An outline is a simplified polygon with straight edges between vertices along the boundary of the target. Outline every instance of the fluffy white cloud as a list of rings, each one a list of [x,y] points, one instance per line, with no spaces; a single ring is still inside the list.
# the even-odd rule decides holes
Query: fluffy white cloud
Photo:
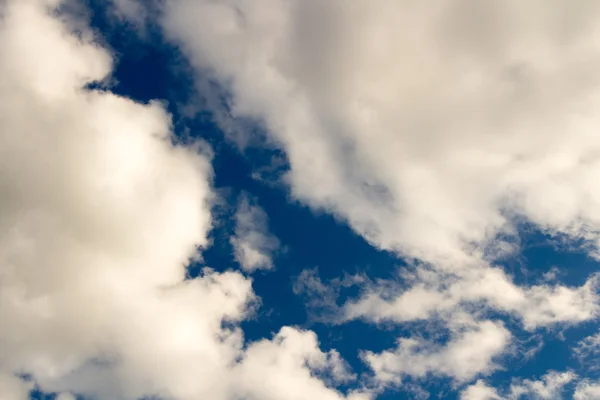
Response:
[[[573,398],[575,400],[596,400],[600,398],[600,382],[581,381],[577,386]]]
[[[260,269],[270,269],[274,268],[272,258],[273,254],[279,247],[279,240],[269,233],[268,224],[268,217],[264,210],[250,199],[247,194],[242,194],[239,199],[237,209],[235,216],[235,224],[234,235],[229,239],[234,249],[234,257],[244,270],[250,272]]]
[[[13,373],[28,374],[42,390],[60,393],[59,399],[71,399],[73,393],[90,395],[101,400],[131,400],[150,395],[181,400],[207,398],[218,400],[247,399],[341,399],[345,396],[327,387],[316,373],[341,376],[345,366],[336,352],[321,353],[314,333],[284,327],[273,339],[244,345],[243,335],[236,324],[250,312],[255,299],[250,280],[235,272],[217,273],[206,268],[198,278],[186,281],[186,264],[197,255],[197,248],[206,244],[210,222],[211,170],[209,159],[195,148],[173,145],[170,117],[159,103],[139,104],[108,92],[84,90],[85,84],[106,78],[112,67],[112,55],[92,42],[93,33],[75,16],[59,12],[60,0],[11,0],[0,2],[0,193],[0,338],[0,398],[10,400],[26,399],[32,384],[14,377]],[[350,398],[365,399],[365,395],[355,394]]]
[[[338,393],[327,389],[322,381],[314,376],[314,372],[320,372],[329,375],[334,382],[346,381],[351,378],[344,363],[336,352],[322,353],[318,348],[316,338],[313,332],[302,332],[285,326],[273,340],[265,340],[252,344],[246,352],[245,358],[240,364],[237,376],[239,381],[238,385],[244,390],[238,393],[241,398],[278,400],[282,398],[295,400],[308,399],[338,400],[342,397]],[[365,394],[354,393],[347,396],[348,400],[364,400],[369,399]]]
[[[377,379],[382,382],[400,383],[402,375],[408,375],[420,378],[426,377],[428,374],[449,376],[461,381],[468,380],[481,373],[488,373],[497,368],[492,359],[503,351],[510,338],[510,332],[500,323],[489,321],[469,322],[467,329],[461,324],[459,331],[454,333],[448,343],[442,346],[434,343],[428,343],[412,338],[399,339],[397,349],[376,354],[367,351],[363,357],[373,370]]]
[[[498,258],[518,251],[517,247],[499,238],[516,235],[518,222],[529,221],[545,232],[583,239],[596,247],[600,236],[600,137],[597,133],[600,104],[600,29],[595,22],[600,15],[600,7],[593,2],[504,1],[448,0],[440,2],[313,0],[172,0],[165,5],[162,23],[168,35],[181,45],[200,74],[214,76],[230,91],[234,115],[258,119],[275,142],[285,149],[292,167],[287,178],[295,197],[314,207],[325,209],[344,219],[357,231],[379,248],[392,250],[426,265],[409,288],[393,291],[368,292],[366,297],[346,307],[348,317],[404,321],[457,312],[464,303],[481,303],[519,317],[527,329],[558,323],[578,323],[598,315],[597,278],[578,288],[553,285],[518,287],[504,272],[489,265]]]
[[[547,374],[537,381],[526,379],[520,382],[511,385],[509,398],[517,400],[521,398],[530,398],[544,400],[558,400],[562,398],[562,394],[564,387],[575,379],[576,375],[572,372],[560,372],[552,371]]]
[[[549,400],[558,400],[563,398],[563,391],[565,386],[576,379],[576,375],[572,372],[561,372],[551,371],[545,375],[539,380],[532,380],[526,379],[513,383],[505,396],[500,396],[496,389],[489,386],[481,380],[463,390],[461,394],[461,400],[515,400],[524,399]]]
[[[482,380],[478,380],[475,384],[469,386],[461,392],[460,400],[499,400],[501,399],[496,390],[488,385]]]
[[[417,276],[407,277],[408,281],[415,281],[409,289],[382,287],[376,286],[368,289],[366,294],[356,301],[347,303],[345,309],[346,319],[363,318],[377,322],[387,320],[398,322],[427,319],[438,313],[447,314],[467,304],[480,304],[520,316],[525,327],[529,329],[561,322],[575,323],[593,318],[598,314],[597,292],[598,288],[598,277],[593,277],[584,285],[578,288],[559,286],[543,286],[519,287],[500,269],[482,265],[477,269],[470,269],[463,272],[461,276],[447,276],[434,273],[429,270],[417,272]],[[387,301],[385,297],[393,297]]]
[[[289,178],[295,195],[313,205],[327,208],[346,218],[353,227],[381,247],[401,250],[407,255],[445,266],[465,263],[501,231],[511,231],[506,219],[520,214],[547,230],[594,236],[600,224],[599,187],[594,178],[599,169],[598,154],[600,143],[594,129],[598,101],[594,61],[599,61],[598,34],[594,20],[600,9],[588,1],[574,6],[565,0],[549,6],[544,2],[493,1],[482,4],[473,0],[448,0],[443,3],[383,1],[376,6],[370,1],[337,1],[230,0],[225,2],[174,0],[165,5],[164,25],[168,33],[180,42],[198,68],[211,71],[232,91],[235,113],[259,118],[287,151],[292,167]]]

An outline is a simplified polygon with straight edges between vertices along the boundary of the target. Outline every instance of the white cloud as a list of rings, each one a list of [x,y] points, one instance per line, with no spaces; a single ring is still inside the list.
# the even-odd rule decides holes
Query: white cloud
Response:
[[[459,315],[482,303],[486,306],[519,316],[527,329],[559,323],[576,323],[594,318],[598,311],[596,296],[597,284],[595,278],[580,288],[536,286],[528,288],[521,288],[511,283],[501,270],[483,266],[479,270],[459,279],[440,279],[438,275],[429,276],[433,281],[420,276],[420,281],[405,291],[378,287],[355,302],[346,303],[345,310],[347,319],[361,318],[374,322],[391,321],[399,323],[436,317],[451,324],[460,324]],[[409,346],[413,341],[408,339],[407,346],[400,345],[397,350],[387,351],[374,355],[376,376],[383,381],[392,379],[394,373],[400,375],[414,371],[417,366],[425,365],[423,371],[437,371],[460,380],[469,379],[481,372],[488,372],[494,368],[493,357],[503,353],[510,342],[511,336],[506,329],[487,321],[487,329],[477,328],[461,339],[461,352],[438,351],[434,345]],[[388,301],[383,297],[390,293],[402,293]],[[470,353],[478,356],[476,360],[469,360]],[[384,367],[391,363],[394,367]],[[458,345],[453,342],[449,346]]]
[[[501,398],[495,389],[489,386],[482,380],[478,380],[475,384],[469,386],[461,392],[460,400],[500,400]]]
[[[484,247],[498,232],[509,229],[506,218],[518,214],[551,231],[594,236],[600,225],[600,208],[594,200],[600,189],[594,177],[599,167],[597,154],[600,142],[594,130],[597,104],[596,70],[590,66],[600,57],[594,16],[600,12],[591,2],[580,3],[575,7],[565,0],[550,7],[544,2],[492,1],[483,5],[472,0],[446,1],[442,6],[428,2],[409,3],[387,0],[377,5],[365,0],[352,2],[334,1],[233,0],[225,2],[180,0],[167,3],[164,21],[165,30],[181,44],[201,71],[211,70],[232,92],[237,115],[258,117],[287,151],[292,167],[289,178],[295,195],[314,206],[324,207],[346,218],[353,227],[381,247],[402,250],[406,255],[446,266],[466,263],[474,256],[472,249]]]
[[[323,208],[342,218],[375,245],[418,260],[430,268],[413,282],[414,286],[397,292],[373,293],[347,308],[349,315],[369,319],[412,320],[455,311],[464,303],[481,303],[519,317],[527,329],[558,323],[576,323],[594,318],[598,313],[597,277],[577,289],[556,285],[518,287],[504,272],[489,265],[495,258],[519,251],[517,247],[497,238],[516,235],[516,224],[526,220],[548,233],[584,239],[596,246],[600,237],[600,137],[597,133],[600,104],[600,28],[594,23],[600,15],[600,7],[593,2],[547,1],[463,0],[405,2],[393,0],[373,1],[261,0],[198,1],[179,0],[166,3],[162,23],[168,35],[181,45],[200,74],[212,74],[231,92],[234,115],[258,119],[275,142],[285,149],[292,168],[287,178],[295,197],[316,208]]]
[[[501,323],[489,321],[470,322],[468,327],[461,326],[459,331],[453,333],[449,342],[443,346],[411,338],[399,339],[397,349],[376,354],[369,352],[364,353],[364,359],[373,370],[377,379],[384,383],[400,383],[402,375],[407,375],[419,378],[423,378],[430,374],[448,376],[455,378],[460,381],[466,381],[480,374],[485,374],[493,371],[497,366],[494,362],[494,358],[503,352],[510,339],[510,333]]]
[[[564,372],[560,373],[552,370],[538,381],[526,379],[520,382],[511,385],[509,398],[512,399],[517,400],[521,398],[530,398],[542,400],[558,400],[563,398],[562,394],[565,386],[573,381],[577,376],[572,372]]]
[[[574,381],[577,377],[574,373],[569,371],[560,373],[555,371],[551,371],[538,380],[532,380],[526,379],[513,383],[505,396],[500,396],[496,390],[480,380],[464,389],[461,393],[461,400],[514,400],[525,399],[548,400],[557,400],[562,399],[565,386]]]
[[[573,398],[575,400],[595,400],[600,399],[600,382],[581,381],[577,386]]]
[[[21,379],[15,376],[10,374],[4,373],[0,371],[0,397],[4,400],[29,400],[29,394],[33,387],[32,383]]]
[[[266,340],[252,344],[246,353],[246,358],[240,363],[239,384],[252,399],[263,399],[276,400],[281,398],[298,399],[309,399],[338,400],[342,397],[333,391],[327,390],[322,381],[314,377],[314,371],[321,372],[329,372],[335,380],[343,381],[349,378],[346,368],[335,351],[325,355],[318,348],[315,334],[311,332],[301,332],[291,328],[283,328],[272,341]],[[348,400],[367,400],[367,395],[357,393],[348,395]]]
[[[268,224],[268,217],[264,210],[252,201],[246,194],[242,194],[239,199],[235,218],[236,226],[235,224],[234,235],[229,239],[234,249],[234,257],[244,270],[250,272],[260,269],[271,269],[274,267],[272,258],[274,252],[278,250],[279,246],[279,240],[269,233]]]
[[[594,361],[600,356],[600,333],[587,337],[577,343],[573,350],[575,355],[582,363],[585,367],[593,370],[600,368]]]
[[[366,294],[357,300],[346,304],[345,311],[347,319],[363,318],[377,322],[387,320],[399,322],[424,319],[428,319],[437,313],[447,314],[467,304],[481,304],[516,315],[521,318],[525,327],[529,329],[561,322],[574,323],[594,318],[598,313],[597,291],[599,278],[595,277],[579,288],[572,288],[561,286],[542,286],[520,287],[514,284],[509,277],[500,269],[482,265],[477,270],[471,269],[463,272],[461,276],[444,276],[427,271],[411,278],[415,283],[406,290],[394,288],[390,290],[387,286],[369,288]],[[393,297],[387,301],[385,297]]]
[[[180,400],[207,398],[218,400],[247,399],[345,399],[315,376],[317,371],[342,371],[342,361],[333,353],[320,352],[315,334],[285,327],[271,340],[246,344],[236,323],[247,316],[256,297],[247,278],[236,272],[217,273],[207,268],[197,279],[185,280],[187,263],[206,242],[210,227],[211,169],[208,158],[192,148],[173,145],[170,118],[160,103],[139,104],[108,92],[83,90],[85,83],[104,79],[111,71],[112,55],[92,42],[92,33],[75,16],[56,13],[59,0],[10,0],[2,2],[0,25],[0,190],[3,194],[0,217],[0,397],[12,400],[25,399],[32,384],[13,377],[12,373],[28,374],[42,390],[60,393],[64,400],[77,393],[105,400],[131,400],[155,395]],[[277,373],[277,381],[265,382],[265,377]],[[347,397],[362,400],[367,396],[358,394]]]

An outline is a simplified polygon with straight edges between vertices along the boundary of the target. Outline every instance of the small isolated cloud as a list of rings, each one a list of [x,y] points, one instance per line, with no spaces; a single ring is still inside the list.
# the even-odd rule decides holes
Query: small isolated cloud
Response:
[[[583,339],[577,343],[573,350],[575,356],[583,363],[586,368],[595,369],[600,368],[600,366],[595,364],[593,361],[600,359],[600,333],[596,334]]]
[[[271,269],[274,267],[273,262],[273,256],[280,246],[279,240],[269,232],[268,225],[268,217],[264,210],[253,201],[250,198],[247,194],[243,193],[240,197],[235,215],[235,223],[234,234],[230,239],[234,252],[235,259],[246,272],[252,272],[261,269]]]
[[[339,295],[339,287],[332,282],[323,283],[318,274],[318,269],[307,269],[303,270],[293,283],[293,290],[296,295],[303,296],[305,301],[309,316],[313,321],[319,321],[332,323],[341,317],[341,310],[337,303],[337,299]]]
[[[319,276],[317,268],[303,270],[299,276],[294,280],[293,287],[294,293],[304,298],[310,321],[316,322],[325,322],[330,324],[341,323],[346,320],[343,307],[337,304],[342,289],[354,286],[360,286],[364,285],[366,278],[360,275],[346,275],[343,279],[335,278],[324,283]]]

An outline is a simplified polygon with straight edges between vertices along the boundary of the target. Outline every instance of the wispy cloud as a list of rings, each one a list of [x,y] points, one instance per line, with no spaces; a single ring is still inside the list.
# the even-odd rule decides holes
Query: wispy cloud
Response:
[[[231,236],[230,241],[234,250],[234,257],[244,270],[250,272],[260,269],[270,269],[274,268],[273,261],[273,256],[280,246],[279,240],[269,232],[268,223],[268,217],[264,210],[253,201],[247,194],[243,193],[239,198],[237,208],[235,215],[235,223],[234,234]]]

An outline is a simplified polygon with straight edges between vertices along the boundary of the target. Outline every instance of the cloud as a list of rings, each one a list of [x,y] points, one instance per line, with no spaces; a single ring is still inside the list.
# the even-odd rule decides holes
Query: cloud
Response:
[[[344,315],[344,308],[338,305],[341,290],[347,288],[364,286],[368,279],[363,275],[346,275],[341,279],[337,277],[324,283],[319,276],[319,272],[317,268],[312,269],[304,269],[294,281],[293,290],[296,295],[303,296],[309,317],[312,322],[323,322],[331,324],[343,323],[347,321]]]
[[[582,381],[577,385],[576,390],[573,396],[574,400],[594,400],[600,398],[600,382]]]
[[[293,286],[293,290],[296,295],[300,295],[304,297],[305,303],[310,319],[316,321],[327,322],[331,323],[340,318],[340,308],[337,304],[337,299],[339,295],[339,287],[338,282],[331,282],[323,283],[318,274],[318,269],[304,269],[301,273],[295,280]]]
[[[342,362],[335,352],[322,353],[313,333],[285,327],[271,339],[246,344],[238,323],[252,312],[256,300],[251,280],[234,271],[218,273],[206,267],[197,279],[186,280],[186,265],[206,243],[211,224],[210,207],[214,197],[211,187],[212,171],[209,158],[200,151],[201,146],[180,146],[172,135],[170,117],[160,103],[139,104],[109,92],[83,89],[87,84],[105,79],[112,70],[112,55],[93,42],[94,33],[77,16],[61,12],[61,0],[7,0],[0,6],[0,190],[3,194],[0,211],[0,398],[11,400],[26,399],[34,381],[41,391],[60,393],[60,400],[79,394],[103,400],[130,400],[146,397],[162,397],[180,400],[207,398],[219,400],[246,399],[346,399],[315,375],[320,372],[341,375]],[[32,378],[28,382],[15,377],[15,372]],[[356,393],[346,398],[365,399],[366,395]],[[272,374],[277,380],[264,381]]]
[[[475,384],[469,386],[461,392],[460,399],[463,400],[501,400],[495,389],[489,386],[482,380],[478,380]]]
[[[116,10],[119,15],[125,18],[136,21],[141,22],[146,16],[144,7],[136,0],[112,0]]]
[[[275,143],[285,150],[291,166],[287,179],[294,197],[315,208],[327,210],[345,221],[374,245],[419,263],[421,271],[410,287],[394,291],[372,292],[346,307],[347,318],[386,319],[400,322],[462,311],[462,304],[477,303],[519,317],[527,330],[559,323],[573,324],[594,318],[598,313],[597,276],[578,288],[554,284],[521,287],[493,263],[520,250],[514,240],[522,223],[529,223],[546,233],[585,241],[595,258],[600,236],[600,137],[596,134],[600,104],[600,52],[597,19],[600,7],[592,2],[544,2],[453,0],[442,2],[357,1],[277,0],[234,0],[223,2],[180,0],[166,3],[161,21],[166,33],[184,50],[200,75],[215,78],[230,92],[232,115],[257,120]]]
[[[55,400],[76,400],[76,397],[73,395],[69,393],[65,392],[58,394]]]
[[[33,388],[33,384],[25,380],[18,378],[17,376],[6,373],[0,372],[0,398],[7,400],[29,400],[29,393]]]
[[[400,322],[427,319],[439,314],[446,315],[469,304],[473,305],[482,304],[487,307],[519,316],[527,330],[562,322],[575,323],[594,318],[598,313],[598,278],[594,277],[581,287],[573,288],[562,286],[543,286],[519,287],[500,269],[482,265],[479,269],[466,271],[462,276],[443,276],[427,271],[411,278],[415,282],[407,290],[381,285],[368,288],[362,297],[345,305],[346,319],[362,318],[376,322],[384,320]]]
[[[540,380],[536,381],[526,379],[518,383],[511,385],[509,399],[518,399],[523,397],[544,400],[561,399],[564,386],[572,382],[577,376],[572,372],[564,372],[560,373],[555,371],[551,371]]]
[[[489,386],[481,380],[477,381],[474,385],[470,385],[461,392],[461,400],[516,400],[525,398],[529,399],[544,400],[558,400],[563,398],[563,393],[565,386],[574,381],[578,377],[574,373],[569,371],[560,373],[555,371],[551,371],[538,380],[533,380],[525,379],[513,383],[505,396],[500,396],[496,389]]]
[[[362,357],[374,371],[376,379],[381,382],[399,384],[403,375],[421,378],[431,375],[446,376],[452,377],[460,381],[469,380],[479,374],[491,373],[498,366],[492,361],[503,352],[510,339],[510,333],[501,323],[489,321],[470,322],[468,328],[461,327],[459,331],[452,333],[452,337],[446,345],[440,345],[411,338],[405,338],[399,339],[397,349],[376,354],[367,351]]]
[[[587,337],[578,342],[573,349],[574,355],[578,358],[582,365],[591,370],[596,370],[600,367],[596,365],[593,361],[597,359],[600,354],[600,333]]]
[[[237,261],[245,271],[250,272],[260,269],[270,269],[274,268],[272,257],[274,253],[278,250],[280,244],[278,239],[269,233],[268,224],[268,217],[264,210],[249,198],[247,194],[242,194],[239,199],[235,219],[236,224],[234,230],[234,235],[229,239],[234,249],[234,256]]]
[[[251,393],[251,399],[269,399],[290,398],[336,400],[342,398],[335,392],[327,389],[322,381],[314,376],[315,372],[327,372],[336,381],[345,381],[353,378],[349,374],[344,363],[336,352],[322,353],[318,348],[315,334],[311,332],[300,332],[295,329],[286,327],[282,329],[273,340],[265,340],[252,344],[246,353],[246,357],[240,364],[241,372],[239,376],[241,388],[245,388],[245,393]],[[348,395],[348,400],[366,400],[367,396],[357,393]]]
[[[447,1],[441,6],[427,2],[413,3],[386,1],[375,7],[369,1],[333,2],[264,0],[257,2],[238,0],[223,3],[179,0],[166,4],[163,22],[168,34],[183,45],[194,65],[203,72],[210,71],[232,92],[234,113],[259,119],[286,150],[291,163],[290,182],[295,195],[313,206],[323,207],[346,218],[355,229],[380,247],[399,250],[408,256],[446,266],[466,263],[474,257],[473,249],[482,249],[501,232],[510,232],[512,217],[519,215],[550,231],[593,238],[600,222],[600,210],[593,200],[600,189],[593,178],[598,168],[598,139],[593,130],[597,100],[596,71],[591,66],[598,57],[594,17],[600,10],[589,2],[574,7],[564,0],[549,7],[539,0],[527,5],[514,1],[492,1],[483,5],[471,0]]]

